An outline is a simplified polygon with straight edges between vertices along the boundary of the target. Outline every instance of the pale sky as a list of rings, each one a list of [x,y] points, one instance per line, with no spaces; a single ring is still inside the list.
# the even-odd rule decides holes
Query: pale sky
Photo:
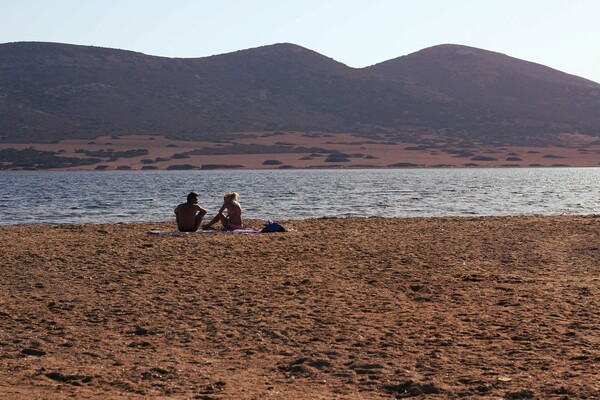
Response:
[[[437,44],[454,43],[500,52],[515,57],[539,63],[572,74],[600,82],[600,0],[318,0],[0,0],[0,43],[20,41],[45,41],[116,48],[169,57],[201,57],[277,43],[290,42],[310,49],[353,67],[363,67],[411,53]]]

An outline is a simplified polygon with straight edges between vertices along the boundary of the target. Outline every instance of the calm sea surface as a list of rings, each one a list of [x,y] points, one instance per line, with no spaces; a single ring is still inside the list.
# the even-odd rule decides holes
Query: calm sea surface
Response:
[[[238,191],[246,217],[254,219],[301,219],[328,216],[392,216],[396,217],[445,216],[600,214],[600,168],[554,168],[550,169],[447,169],[341,170],[288,170],[105,172],[42,172],[0,173],[0,225],[18,224],[147,222],[173,220],[173,209],[191,190],[199,193],[201,206],[216,214],[226,191]]]

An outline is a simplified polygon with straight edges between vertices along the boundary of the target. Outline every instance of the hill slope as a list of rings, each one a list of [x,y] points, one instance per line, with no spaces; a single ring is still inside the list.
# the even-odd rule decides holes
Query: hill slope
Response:
[[[384,132],[391,136],[404,136],[436,131],[459,138],[506,142],[551,141],[558,132],[579,131],[592,134],[600,134],[600,85],[541,66],[494,53],[462,46],[439,46],[362,69],[354,69],[307,49],[291,44],[279,44],[197,59],[170,59],[121,50],[50,43],[26,43],[0,44],[0,142],[38,142],[77,137],[90,138],[105,134],[161,134],[173,137],[218,138],[222,132],[264,130],[308,130],[361,133]]]
[[[463,105],[461,110],[465,128],[470,131],[475,127],[483,134],[495,137],[501,136],[517,141],[525,135],[543,134],[560,131],[580,131],[598,134],[600,123],[600,84],[537,64],[510,57],[499,53],[458,45],[440,45],[368,67],[367,70],[381,74],[391,79],[408,80],[440,92]]]

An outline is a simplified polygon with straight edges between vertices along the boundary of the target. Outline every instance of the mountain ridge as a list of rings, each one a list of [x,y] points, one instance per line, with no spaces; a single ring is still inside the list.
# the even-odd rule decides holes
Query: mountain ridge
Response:
[[[519,59],[503,53],[457,44],[440,44],[423,49],[412,53],[374,64],[365,68],[370,69],[387,64],[392,64],[396,61],[403,59],[413,58],[423,54],[432,53],[439,54],[443,52],[447,54],[452,52],[464,55],[473,55],[483,57],[488,60],[495,59],[497,63],[503,63],[505,67],[517,67],[521,69],[521,73],[527,66],[527,73],[533,77],[540,78],[539,74],[540,70],[546,71],[546,74],[553,74],[554,78],[564,83],[575,84],[583,86],[600,88],[600,83],[555,69],[539,63]],[[533,68],[535,68],[535,72],[532,72]]]
[[[354,68],[311,50],[291,43],[280,43],[200,58],[167,58],[125,50],[42,42],[14,42],[0,45],[0,142],[30,142],[93,137],[101,135],[156,134],[182,138],[218,138],[223,132],[283,130],[349,132],[364,135],[382,134],[405,139],[436,132],[466,141],[479,140],[502,143],[553,142],[559,133],[576,132],[600,135],[600,84],[538,64],[513,58],[503,54],[461,45],[439,45],[364,68]]]

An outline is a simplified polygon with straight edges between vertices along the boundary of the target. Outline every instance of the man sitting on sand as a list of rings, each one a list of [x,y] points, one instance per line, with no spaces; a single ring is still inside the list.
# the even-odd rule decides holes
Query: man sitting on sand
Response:
[[[192,191],[187,197],[187,202],[179,205],[174,210],[179,231],[184,232],[194,232],[198,230],[204,216],[208,212],[198,205],[198,195]]]
[[[224,228],[230,230],[243,229],[243,224],[241,216],[242,212],[242,208],[238,201],[238,193],[233,192],[225,194],[223,204],[218,213],[209,223],[203,226],[203,229],[210,229],[215,223],[220,221]],[[226,210],[228,214],[222,214]]]

